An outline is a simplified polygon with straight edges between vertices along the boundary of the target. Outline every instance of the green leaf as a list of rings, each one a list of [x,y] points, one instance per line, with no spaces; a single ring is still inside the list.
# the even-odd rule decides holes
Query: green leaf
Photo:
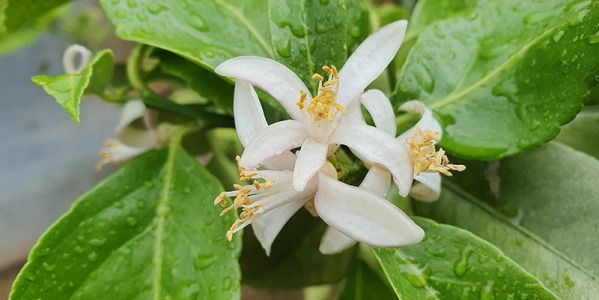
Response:
[[[523,296],[527,294],[528,299],[558,299],[555,295],[546,289],[539,280],[528,273],[491,244],[464,230],[446,225],[438,224],[430,220],[415,217],[415,222],[425,230],[426,238],[423,242],[411,247],[392,249],[384,249],[372,248],[394,290],[399,298],[422,299],[513,299],[515,295]]]
[[[84,94],[95,93],[102,93],[105,88],[109,85],[112,78],[114,57],[112,51],[108,50],[103,50],[98,53],[84,70],[79,74],[67,74],[54,77],[43,75],[33,76],[32,81],[37,85],[43,87],[46,92],[53,97],[59,104],[65,108],[71,117],[76,123],[80,123],[80,104],[81,98]]]
[[[356,300],[375,299],[379,300],[392,299],[397,299],[393,291],[385,280],[372,270],[368,264],[361,260],[358,260],[347,274],[343,289],[338,300]]]
[[[240,251],[240,240],[237,236],[231,244],[224,236],[234,216],[219,217],[219,209],[211,204],[220,191],[220,183],[183,150],[176,141],[168,148],[151,152],[128,164],[79,200],[70,211],[44,234],[30,255],[28,262],[15,283],[11,299],[98,299],[108,296],[113,299],[240,299],[239,283],[240,273],[236,259]]]
[[[336,255],[325,255],[320,253],[318,249],[322,236],[327,225],[321,220],[311,216],[306,210],[302,209],[293,216],[278,235],[273,244],[270,256],[267,256],[251,230],[246,230],[244,234],[242,255],[240,261],[244,282],[257,287],[275,289],[290,289],[323,284],[340,282],[351,262],[355,257],[355,247]]]
[[[46,0],[42,1],[22,0],[4,0],[4,5],[0,4],[0,32],[16,32],[22,28],[33,23],[37,22],[37,20],[45,16],[61,6],[71,1],[72,0]]]
[[[419,0],[415,6],[410,19],[408,31],[406,35],[406,40],[410,40],[415,38],[429,26],[437,21],[447,19],[454,16],[462,14],[471,10],[475,7],[479,1],[477,0]]]
[[[493,244],[526,270],[541,280],[545,285],[559,296],[565,299],[594,299],[599,292],[599,286],[597,278],[550,245],[545,242],[526,229],[514,223],[480,200],[465,192],[453,184],[445,183],[445,188],[440,198],[437,202],[430,204],[415,202],[414,209],[417,214],[430,217],[440,222],[447,223],[468,230]],[[525,194],[531,195],[530,191]]]
[[[578,150],[586,153],[599,159],[599,136],[597,133],[599,129],[599,106],[587,106],[578,114],[574,120],[562,128],[559,134],[556,138],[556,140]]]
[[[443,146],[458,156],[489,159],[510,155],[545,142],[557,135],[560,126],[570,121],[581,108],[595,82],[593,78],[598,71],[599,56],[595,55],[599,49],[599,45],[594,37],[599,30],[599,1],[568,0],[536,2],[481,0],[473,11],[462,17],[455,17],[434,23],[420,35],[405,64],[393,98],[395,107],[408,100],[419,99],[431,107],[444,126]]]
[[[185,81],[189,88],[201,96],[212,101],[227,112],[232,115],[233,109],[233,86],[229,83],[205,69],[201,68],[187,60],[171,53],[166,52],[160,54],[160,67],[163,73],[177,77]]]

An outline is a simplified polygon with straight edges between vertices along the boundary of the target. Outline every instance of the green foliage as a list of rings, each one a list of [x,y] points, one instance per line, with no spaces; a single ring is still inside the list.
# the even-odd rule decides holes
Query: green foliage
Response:
[[[3,0],[0,4],[0,33],[5,32],[14,33],[27,26],[36,23],[41,18],[50,13],[57,8],[71,1],[69,0],[46,0],[42,1],[12,0]]]
[[[273,244],[270,256],[266,256],[265,252],[250,230],[245,231],[243,242],[243,249],[240,261],[244,282],[256,287],[276,289],[290,289],[328,283],[336,283],[342,279],[351,262],[355,257],[355,252],[353,248],[336,255],[325,255],[320,253],[318,249],[322,236],[327,225],[321,220],[311,216],[306,210],[302,209],[293,216],[278,235]]]
[[[543,287],[541,282],[520,267],[491,244],[464,230],[446,225],[442,225],[423,218],[416,218],[416,223],[425,230],[426,238],[423,242],[411,247],[392,249],[383,249],[373,248],[374,252],[398,297],[415,299],[512,299],[516,295],[527,295],[527,299],[558,299],[555,295]]]
[[[81,98],[84,94],[95,93],[103,93],[104,89],[109,85],[113,75],[113,66],[114,56],[111,50],[103,50],[98,53],[84,70],[79,74],[66,74],[55,77],[51,77],[44,75],[33,76],[32,81],[37,85],[43,87],[46,92],[50,95],[64,108],[65,108],[71,117],[76,123],[80,123],[80,104]]]
[[[581,108],[595,82],[593,78],[598,71],[599,56],[595,55],[599,47],[594,36],[599,30],[599,3],[595,1],[557,1],[537,2],[481,0],[470,13],[434,23],[421,33],[405,64],[395,91],[395,107],[407,100],[420,99],[430,106],[443,124],[445,132],[442,145],[450,151],[460,156],[490,159],[510,155],[543,143],[557,135],[560,126],[571,120]]]
[[[599,135],[597,134],[599,130],[599,106],[595,105],[596,106],[587,106],[578,114],[574,120],[562,128],[556,139],[558,141],[568,145],[578,150],[586,153],[599,159]]]
[[[240,297],[239,284],[240,271],[236,259],[240,251],[240,240],[237,236],[233,242],[228,242],[224,235],[234,216],[219,217],[217,208],[212,205],[213,199],[221,190],[219,182],[193,159],[182,150],[176,139],[169,148],[149,153],[127,165],[80,199],[65,216],[54,225],[42,238],[31,254],[28,262],[16,281],[11,299],[98,299],[108,296],[113,299],[233,299]]]
[[[358,260],[349,270],[345,280],[343,289],[338,299],[341,300],[360,300],[375,299],[379,300],[392,299],[397,299],[393,291],[383,278],[373,271],[368,264],[361,260]]]

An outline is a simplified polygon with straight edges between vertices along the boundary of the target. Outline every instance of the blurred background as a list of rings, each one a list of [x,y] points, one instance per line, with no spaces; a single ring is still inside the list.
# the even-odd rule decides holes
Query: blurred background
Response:
[[[77,125],[60,105],[41,88],[31,83],[31,77],[40,74],[54,76],[63,74],[62,55],[66,47],[73,43],[85,45],[93,51],[108,47],[114,50],[116,57],[122,61],[128,52],[129,45],[116,39],[113,35],[113,30],[95,1],[86,0],[75,2],[61,11],[57,19],[49,23],[49,27],[38,32],[42,36],[35,42],[16,51],[8,53],[14,44],[25,43],[28,37],[25,33],[15,39],[0,38],[0,152],[0,299],[7,299],[14,278],[26,260],[28,253],[39,237],[56,219],[66,212],[74,201],[116,168],[109,167],[97,173],[95,166],[99,160],[98,153],[104,140],[112,137],[119,117],[119,107],[93,98],[83,98],[81,108],[81,124]]]

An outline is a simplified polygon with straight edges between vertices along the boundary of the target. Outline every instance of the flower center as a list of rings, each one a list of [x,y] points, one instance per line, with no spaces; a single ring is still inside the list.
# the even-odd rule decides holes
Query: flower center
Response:
[[[322,69],[330,75],[327,81],[323,83],[324,78],[319,74],[315,74],[311,77],[319,81],[318,95],[311,100],[307,107],[305,105],[307,98],[306,92],[302,90],[300,92],[300,100],[296,103],[300,109],[306,108],[307,112],[311,114],[316,121],[327,119],[331,122],[333,122],[335,118],[335,109],[343,114],[347,114],[344,107],[336,101],[339,84],[339,79],[337,70],[335,66],[331,64],[331,67],[325,66]]]
[[[244,186],[237,184],[234,185],[235,191],[223,192],[214,200],[214,205],[220,204],[224,208],[220,215],[221,217],[233,210],[242,209],[238,219],[233,224],[226,234],[227,239],[231,241],[234,233],[253,222],[256,214],[261,212],[262,205],[255,205],[250,197],[261,193],[269,189],[274,185],[274,181],[267,179],[266,178],[263,183],[255,179],[262,179],[256,172],[245,170],[240,164],[240,158],[238,155],[236,159],[241,182],[242,181],[248,181],[254,179],[252,184]],[[231,197],[235,196],[232,204],[227,207],[227,202],[224,197]]]
[[[449,170],[458,171],[463,171],[466,167],[463,165],[456,165],[450,164],[445,152],[441,147],[437,152],[434,143],[439,141],[438,133],[430,130],[424,131],[418,127],[416,127],[416,131],[406,140],[410,146],[412,160],[414,164],[414,170],[416,175],[418,175],[422,172],[427,172],[429,173],[438,172],[448,176],[454,175]]]

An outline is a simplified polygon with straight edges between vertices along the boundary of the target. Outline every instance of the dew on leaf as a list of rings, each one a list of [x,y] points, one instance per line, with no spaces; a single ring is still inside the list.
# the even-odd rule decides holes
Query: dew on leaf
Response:
[[[55,265],[47,263],[48,262],[44,262],[42,265],[45,270],[50,272],[54,270],[55,269]]]
[[[157,14],[161,12],[166,9],[166,7],[160,4],[156,3],[150,3],[147,7],[149,12],[153,14]]]
[[[75,252],[79,253],[79,254],[83,253],[85,249],[79,245],[76,245],[74,248]]]
[[[282,39],[278,41],[277,40],[277,44],[276,49],[278,54],[283,57],[287,58],[291,57],[291,43],[290,39]]]
[[[565,33],[565,31],[561,30],[557,32],[553,35],[553,39],[555,42],[559,42],[561,40]]]
[[[132,217],[127,217],[127,220],[126,218],[127,223],[131,226],[136,226],[138,222],[136,218]]]
[[[198,255],[194,261],[194,265],[197,270],[203,270],[207,268],[212,265],[215,261],[216,260],[214,255],[210,254],[201,254],[203,255]]]
[[[192,27],[200,31],[205,31],[209,30],[209,28],[205,20],[200,16],[196,14],[191,14],[190,23]]]
[[[93,246],[99,246],[105,243],[106,242],[106,238],[93,238],[89,240],[88,243]]]
[[[222,290],[225,291],[227,291],[231,289],[232,283],[232,279],[230,277],[226,276],[223,280]]]
[[[589,35],[588,42],[590,44],[594,44],[599,43],[599,32],[596,32],[596,33],[590,36]]]
[[[95,262],[97,260],[98,256],[99,255],[95,252],[91,252],[88,256],[87,259],[93,262]]]
[[[128,6],[131,8],[133,8],[137,7],[137,5],[136,0],[129,0],[128,2]]]
[[[166,206],[168,205],[160,204],[157,209],[157,213],[156,211],[157,216],[162,217],[166,217],[170,215],[171,211],[170,207]]]
[[[480,299],[483,300],[494,300],[495,298],[493,290],[493,282],[488,282],[482,289]]]
[[[111,0],[111,4],[116,5],[121,1],[119,0]]]
[[[460,255],[458,259],[456,261],[454,265],[454,273],[458,276],[463,276],[466,272],[468,268],[468,260],[472,252],[472,250],[470,247],[466,247],[460,251]]]
[[[141,12],[139,12],[136,16],[139,21],[144,22],[148,20],[148,19],[147,15]]]

